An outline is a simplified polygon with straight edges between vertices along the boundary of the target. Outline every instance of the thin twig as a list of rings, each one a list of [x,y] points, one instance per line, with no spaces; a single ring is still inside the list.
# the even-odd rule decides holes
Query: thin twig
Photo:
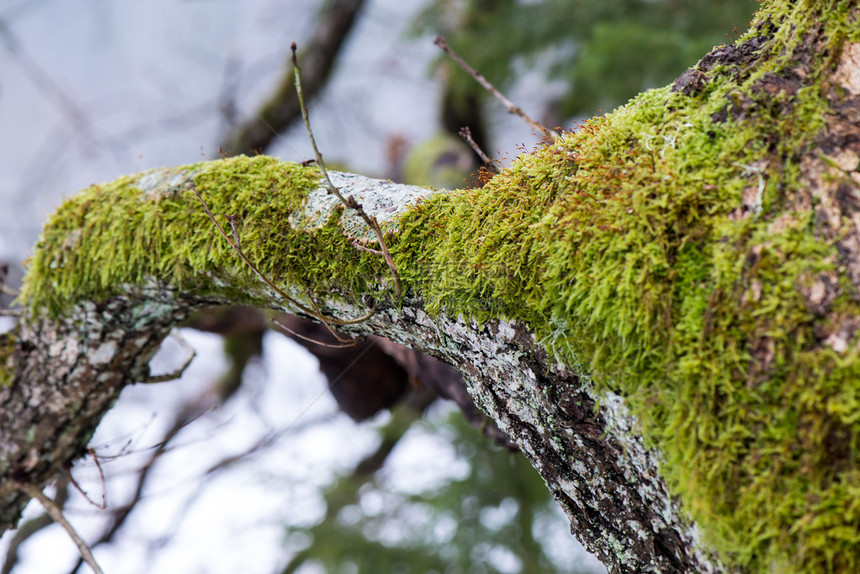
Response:
[[[458,132],[461,137],[476,153],[489,171],[494,175],[499,173],[497,162],[492,159],[484,152],[473,138],[469,127],[462,127]]]
[[[337,332],[327,323],[323,323],[323,324],[336,340],[342,343],[347,343],[351,341],[350,339],[345,339],[341,338]],[[306,288],[305,293],[312,305],[314,309],[318,314],[322,314],[319,308],[310,293]]]
[[[136,473],[136,484],[129,500],[120,506],[112,509],[109,522],[99,538],[93,542],[92,547],[96,547],[111,542],[143,498],[148,481],[152,479],[157,463],[165,453],[170,452],[172,448],[171,443],[180,433],[184,429],[204,416],[211,409],[197,410],[202,398],[210,396],[210,391],[207,387],[198,397],[189,400],[182,404],[179,412],[175,414],[172,424],[159,442],[138,452],[144,452],[149,451],[149,457]],[[70,574],[77,572],[80,565],[80,561],[70,570]],[[100,473],[102,472],[94,451],[92,454]],[[123,456],[128,453],[123,452],[115,457]]]
[[[356,241],[353,241],[352,244],[356,249],[377,255],[383,256],[383,252],[375,249],[370,248],[363,246]]]
[[[353,347],[359,342],[358,340],[342,342],[338,344],[329,344],[301,334],[288,327],[274,318],[269,320],[280,329],[290,336],[327,348],[338,349]]]
[[[104,474],[96,452],[94,448],[89,447],[87,452],[93,459],[99,474],[102,493],[102,501],[100,504],[91,499],[86,491],[84,491],[71,472],[71,463],[67,466],[66,471],[70,482],[74,487],[84,498],[88,503],[100,510],[107,510],[106,493],[106,483]]]
[[[442,36],[436,36],[434,43],[450,56],[460,67],[470,75],[498,100],[505,106],[509,113],[517,116],[524,120],[531,128],[545,137],[553,140],[557,139],[557,135],[526,114],[519,106],[517,106],[497,90],[485,77],[475,70],[467,63],[450,47]]]
[[[45,495],[37,486],[29,483],[16,483],[17,488],[27,495],[38,500],[42,505],[53,520],[64,528],[77,547],[83,559],[92,569],[95,574],[103,574],[103,572],[94,558],[89,547],[77,533],[69,522],[65,518],[62,511],[56,503]]]
[[[239,238],[238,229],[238,219],[237,215],[233,214],[228,214],[226,217],[231,227],[234,240],[237,248],[241,249],[241,243]]]
[[[396,299],[400,299],[402,292],[401,282],[394,262],[375,216],[368,215],[360,204],[351,195],[345,199],[339,189],[332,183],[324,164],[322,156],[316,144],[310,124],[308,111],[304,101],[301,82],[300,68],[297,57],[297,46],[295,42],[291,43],[292,63],[294,68],[295,84],[302,114],[308,135],[314,151],[318,166],[324,178],[326,188],[328,192],[336,196],[343,205],[356,211],[361,218],[374,232],[386,263],[390,269],[394,282],[394,293]]]
[[[348,320],[343,320],[332,317],[328,317],[302,304],[279,288],[255,266],[225,232],[212,213],[205,201],[199,193],[193,180],[190,180],[189,186],[195,194],[201,203],[208,217],[215,225],[218,231],[245,264],[268,286],[289,303],[303,312],[319,320],[324,323],[328,323],[336,325],[349,325],[361,323],[367,320],[374,315],[376,311],[375,307],[359,318]]]

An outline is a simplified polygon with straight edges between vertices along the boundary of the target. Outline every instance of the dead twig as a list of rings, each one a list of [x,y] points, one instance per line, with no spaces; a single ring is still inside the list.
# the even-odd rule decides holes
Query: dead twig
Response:
[[[61,508],[52,500],[45,495],[42,490],[33,484],[19,482],[16,486],[20,490],[27,495],[38,500],[42,505],[53,520],[64,528],[77,547],[83,559],[91,568],[95,574],[103,574],[103,571],[96,561],[89,547],[78,534],[64,516]]]
[[[66,470],[68,475],[68,480],[87,502],[100,510],[107,510],[106,493],[106,481],[97,453],[93,447],[89,447],[87,453],[92,457],[98,471],[100,479],[100,483],[102,491],[102,503],[97,503],[91,499],[86,491],[84,491],[72,474],[71,469],[70,462]]]
[[[120,506],[112,509],[109,523],[98,539],[93,542],[92,548],[111,542],[143,498],[145,488],[152,477],[156,466],[161,457],[172,449],[171,443],[181,431],[206,414],[207,410],[197,410],[200,400],[210,392],[208,388],[198,397],[185,403],[175,416],[172,424],[159,442],[149,448],[150,453],[148,458],[138,471],[136,475],[136,484],[130,499]],[[104,481],[102,472],[95,449],[91,448],[89,450],[95,461],[100,475]],[[76,573],[81,564],[80,559],[69,572]],[[86,498],[86,493],[77,488]],[[116,457],[120,457],[128,453],[124,452]]]
[[[338,344],[329,344],[301,334],[288,327],[274,318],[270,319],[270,321],[281,330],[290,336],[327,348],[339,349],[353,347],[360,341],[356,340],[347,340],[341,339],[337,334],[332,333],[340,343]]]
[[[469,127],[463,127],[458,132],[461,137],[475,152],[479,157],[488,171],[489,171],[494,175],[499,173],[499,169],[496,161],[492,159],[484,152],[473,138]]]
[[[20,524],[8,544],[3,565],[0,569],[0,574],[11,574],[19,558],[19,550],[25,542],[37,533],[55,523],[48,513],[44,513]],[[68,482],[66,476],[59,476],[55,482],[56,493],[54,497],[54,502],[61,510],[65,505],[69,497]]]
[[[522,119],[536,132],[549,139],[555,140],[558,136],[553,132],[529,116],[518,106],[517,106],[497,90],[485,77],[475,70],[458,55],[448,44],[444,38],[440,36],[436,36],[434,43],[447,54],[465,71],[470,75],[499,101],[503,104],[510,114],[518,116]]]
[[[329,324],[323,323],[326,328],[337,341],[341,343],[347,344],[347,346],[351,346],[353,344],[351,339],[345,339],[339,336],[339,335]],[[312,305],[314,309],[317,313],[322,314],[320,310],[310,293],[306,288],[305,293]]]
[[[366,213],[361,204],[351,195],[345,199],[337,187],[333,185],[324,164],[322,156],[317,147],[310,124],[308,112],[302,92],[300,69],[297,57],[297,46],[294,41],[291,45],[292,58],[295,80],[295,84],[302,114],[308,135],[313,148],[316,160],[325,182],[325,186],[329,193],[334,194],[343,205],[354,210],[375,234],[383,256],[391,272],[394,282],[394,290],[395,298],[400,299],[402,292],[402,287],[397,269],[384,238],[376,217]]]

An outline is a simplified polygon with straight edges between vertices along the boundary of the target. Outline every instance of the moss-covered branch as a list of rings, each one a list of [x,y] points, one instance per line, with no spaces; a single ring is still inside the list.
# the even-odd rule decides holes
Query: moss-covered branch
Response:
[[[340,175],[338,180],[382,222],[406,295],[395,301],[384,260],[353,245],[374,235],[321,190],[314,168],[244,157],[137,175],[92,188],[65,203],[49,222],[31,261],[22,303],[27,306],[11,367],[0,366],[12,382],[1,393],[0,491],[12,505],[2,519],[13,522],[20,502],[10,480],[44,481],[79,448],[119,388],[144,374],[146,361],[167,328],[195,306],[229,302],[291,308],[247,269],[219,236],[187,185],[191,178],[217,216],[235,215],[242,248],[259,268],[303,304],[318,304],[323,312],[347,319],[375,305],[378,316],[349,330],[381,334],[428,351],[463,370],[476,401],[516,440],[546,481],[584,542],[616,571],[856,571],[860,566],[860,342],[860,15],[855,1],[769,1],[736,45],[718,47],[669,87],[645,93],[611,114],[592,120],[552,145],[527,154],[483,188],[437,193]],[[52,376],[52,393],[42,394],[35,361],[45,359],[64,376]],[[45,403],[65,418],[50,429],[40,426]]]

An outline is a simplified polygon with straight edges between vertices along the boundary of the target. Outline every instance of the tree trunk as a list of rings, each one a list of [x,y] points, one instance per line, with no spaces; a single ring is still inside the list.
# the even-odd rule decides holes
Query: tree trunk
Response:
[[[382,257],[354,246],[377,247],[371,229],[321,188],[316,170],[267,158],[237,158],[149,172],[91,188],[64,204],[51,219],[33,255],[21,301],[27,308],[15,332],[0,341],[0,380],[10,381],[0,392],[0,524],[14,527],[26,502],[16,483],[44,484],[82,453],[94,428],[124,385],[147,378],[147,363],[168,330],[198,307],[229,303],[275,308],[307,317],[325,315],[347,333],[381,335],[439,358],[462,371],[475,402],[520,446],[570,518],[573,532],[614,572],[855,571],[860,565],[860,470],[858,464],[860,386],[857,331],[860,326],[860,39],[856,1],[768,2],[735,46],[719,46],[668,88],[651,92],[524,157],[481,189],[439,192],[335,173],[335,184],[380,220],[405,290],[402,300],[394,300],[391,274]],[[260,281],[217,232],[189,187],[192,181],[219,220],[231,215],[242,251],[283,293]],[[373,308],[371,319],[350,322]]]

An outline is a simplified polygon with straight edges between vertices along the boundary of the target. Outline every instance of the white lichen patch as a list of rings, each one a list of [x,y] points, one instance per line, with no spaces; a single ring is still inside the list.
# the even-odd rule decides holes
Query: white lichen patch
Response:
[[[860,44],[856,43],[846,43],[843,48],[838,67],[832,79],[853,96],[860,95]]]
[[[187,184],[196,172],[181,168],[161,168],[144,172],[138,177],[135,183],[140,190],[144,198],[150,200],[155,200],[167,197],[173,197],[182,192],[188,191]]]
[[[330,179],[344,197],[353,196],[368,215],[375,217],[383,230],[400,213],[423,198],[430,196],[438,192],[430,189],[378,180],[355,174],[329,171]],[[306,198],[303,212],[290,215],[290,223],[297,229],[311,230],[322,227],[329,219],[332,212],[341,205],[340,201],[321,184],[318,188],[310,192]],[[345,209],[341,219],[341,225],[349,236],[358,240],[374,241],[376,237],[374,233],[353,209]]]
[[[510,322],[504,320],[500,320],[497,325],[498,333],[498,337],[503,340],[508,341],[513,341],[516,336],[516,332]]]
[[[63,339],[53,343],[49,348],[49,353],[51,357],[56,357],[65,363],[72,364],[76,360],[80,353],[80,344],[77,340]]]
[[[97,348],[89,354],[89,360],[91,364],[96,366],[109,363],[116,354],[117,346],[116,342],[112,340],[108,340],[103,343]]]

